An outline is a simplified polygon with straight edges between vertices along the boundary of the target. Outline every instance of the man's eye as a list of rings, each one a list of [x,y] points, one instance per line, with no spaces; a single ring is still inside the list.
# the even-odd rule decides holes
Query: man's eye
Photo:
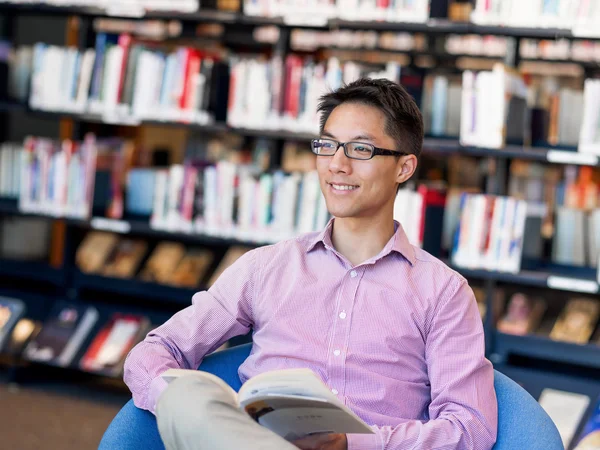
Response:
[[[355,146],[354,149],[354,151],[361,152],[369,152],[371,151],[370,148],[362,146]]]

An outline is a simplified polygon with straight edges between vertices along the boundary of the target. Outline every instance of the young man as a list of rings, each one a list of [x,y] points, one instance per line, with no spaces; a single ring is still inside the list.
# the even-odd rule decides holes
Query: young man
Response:
[[[168,449],[361,450],[438,449],[490,449],[496,440],[497,408],[491,364],[485,359],[483,330],[474,295],[464,278],[424,251],[410,244],[400,224],[393,221],[393,207],[398,185],[408,180],[415,171],[423,140],[422,114],[404,89],[391,81],[362,79],[321,98],[321,138],[313,141],[321,187],[332,219],[325,230],[250,251],[229,268],[208,291],[195,294],[193,304],[153,332],[129,354],[125,368],[125,380],[132,391],[136,406],[156,412],[159,430]],[[289,368],[311,368],[349,408],[373,427],[373,435],[327,435],[289,443],[240,413],[219,387],[187,376],[167,385],[158,375],[170,367],[197,368],[203,357],[234,336],[253,330],[253,351],[238,371],[243,382],[261,372]]]

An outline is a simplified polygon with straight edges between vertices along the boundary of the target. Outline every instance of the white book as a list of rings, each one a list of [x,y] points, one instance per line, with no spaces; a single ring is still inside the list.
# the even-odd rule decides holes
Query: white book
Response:
[[[297,231],[300,233],[305,233],[314,231],[317,208],[318,197],[320,192],[320,187],[317,171],[312,171],[304,174],[302,182],[302,196],[300,208],[300,214]]]
[[[170,166],[169,171],[169,175],[167,207],[167,229],[175,231],[180,229],[182,219],[181,214],[181,201],[183,188],[184,172],[184,166],[180,164]]]
[[[75,109],[79,112],[83,112],[85,109],[88,101],[92,76],[95,58],[95,49],[89,49],[85,51],[82,59],[81,68],[75,104]]]
[[[235,181],[237,169],[237,164],[226,161],[219,161],[216,166],[217,172],[218,188],[218,222],[221,232],[227,234],[231,232],[234,226],[233,217],[235,194]]]
[[[155,187],[153,205],[153,209],[150,224],[152,228],[161,229],[166,228],[166,215],[167,207],[166,209],[169,175],[167,170],[160,170],[156,172],[155,179]]]

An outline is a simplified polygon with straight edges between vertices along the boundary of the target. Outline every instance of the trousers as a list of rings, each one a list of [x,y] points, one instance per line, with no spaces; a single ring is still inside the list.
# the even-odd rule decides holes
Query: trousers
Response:
[[[244,412],[239,409],[231,393],[212,381],[192,376],[186,376],[173,380],[160,397],[156,406],[156,414],[159,433],[167,450],[299,450],[294,445],[257,423]]]

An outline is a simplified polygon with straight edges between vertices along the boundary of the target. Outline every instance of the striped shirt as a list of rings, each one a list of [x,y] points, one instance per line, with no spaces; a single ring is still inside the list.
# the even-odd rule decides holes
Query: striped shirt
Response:
[[[410,244],[401,226],[396,222],[396,232],[378,255],[355,267],[335,250],[331,241],[332,221],[325,230],[250,251],[226,270],[209,290],[195,294],[190,305],[150,334],[130,352],[125,365],[125,381],[131,390],[136,406],[154,412],[155,403],[167,384],[158,376],[169,367],[197,368],[205,355],[215,350],[230,338],[253,330],[253,347],[250,355],[238,370],[242,383],[258,374],[278,369],[311,368],[337,397],[375,430],[373,435],[348,434],[348,450],[445,449],[490,449],[495,442],[497,427],[497,407],[491,363],[485,358],[483,328],[473,292],[464,278],[421,249]]]

